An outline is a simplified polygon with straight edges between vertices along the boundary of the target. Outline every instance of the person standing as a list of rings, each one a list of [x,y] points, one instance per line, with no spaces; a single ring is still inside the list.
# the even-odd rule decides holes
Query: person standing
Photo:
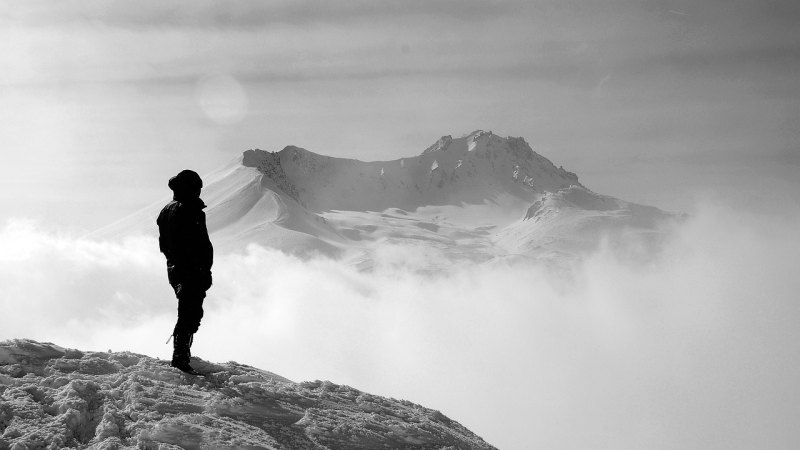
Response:
[[[206,206],[200,198],[203,181],[195,171],[183,170],[169,180],[168,185],[174,194],[173,199],[161,211],[157,220],[160,250],[166,257],[168,281],[174,290],[178,301],[178,317],[173,332],[173,353],[171,365],[185,372],[195,373],[190,364],[193,336],[198,330],[203,314],[203,301],[212,283],[211,270],[213,263],[213,247],[209,238],[203,210]]]

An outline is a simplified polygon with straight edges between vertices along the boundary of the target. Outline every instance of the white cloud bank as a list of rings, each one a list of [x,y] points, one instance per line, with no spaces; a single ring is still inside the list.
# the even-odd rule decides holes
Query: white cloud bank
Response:
[[[360,273],[331,259],[306,261],[253,246],[245,255],[219,256],[214,269],[215,284],[206,303],[206,316],[195,341],[194,354],[215,361],[237,360],[298,380],[328,379],[381,395],[405,398],[443,411],[502,449],[547,448],[681,449],[790,448],[800,442],[796,419],[800,414],[800,302],[798,216],[765,217],[708,206],[699,211],[678,231],[663,252],[645,263],[633,264],[606,250],[588,258],[568,276],[557,280],[540,267],[520,262],[459,268],[447,275],[419,275],[407,265],[398,268],[390,254],[374,273]],[[10,222],[0,234],[0,339],[28,337],[83,349],[126,349],[167,359],[172,347],[163,344],[173,327],[175,303],[154,238],[138,238],[119,243],[95,242],[43,231],[27,222]]]

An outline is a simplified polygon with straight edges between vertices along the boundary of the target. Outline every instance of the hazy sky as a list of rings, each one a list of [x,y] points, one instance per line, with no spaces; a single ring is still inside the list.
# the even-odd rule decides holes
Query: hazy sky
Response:
[[[479,128],[526,138],[537,151],[577,174],[595,191],[672,210],[688,210],[697,196],[712,195],[739,198],[750,207],[772,201],[797,204],[800,130],[800,4],[792,0],[756,1],[623,0],[591,1],[556,0],[535,2],[467,1],[208,2],[0,1],[0,141],[0,218],[29,217],[72,231],[96,229],[167,194],[164,180],[186,166],[204,174],[253,147],[276,151],[291,143],[322,154],[370,160],[393,159],[419,153],[443,134],[461,135]]]

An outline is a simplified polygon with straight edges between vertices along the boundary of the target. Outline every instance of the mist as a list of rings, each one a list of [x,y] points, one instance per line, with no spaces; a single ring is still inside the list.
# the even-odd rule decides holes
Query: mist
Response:
[[[304,259],[252,245],[244,253],[218,255],[213,269],[214,283],[205,302],[205,314],[192,354],[213,361],[238,361],[300,381],[326,379],[379,395],[406,399],[443,412],[501,449],[649,448],[653,449],[720,448],[791,448],[800,440],[795,418],[800,417],[800,306],[798,212],[770,215],[749,213],[705,202],[673,231],[661,250],[645,259],[628,257],[622,249],[604,247],[555,276],[548,266],[519,260],[479,265],[457,265],[444,274],[420,271],[416,263],[430,257],[413,248],[387,246],[369,273],[329,258]],[[127,350],[167,359],[172,347],[165,344],[174,324],[176,304],[155,238],[135,237],[121,242],[100,242],[44,229],[31,221],[11,220],[0,233],[0,339],[30,338],[84,350]]]

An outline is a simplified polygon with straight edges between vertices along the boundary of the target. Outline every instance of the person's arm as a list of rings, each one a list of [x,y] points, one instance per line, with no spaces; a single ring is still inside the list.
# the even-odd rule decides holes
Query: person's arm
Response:
[[[168,262],[172,262],[173,258],[173,232],[171,222],[172,210],[171,205],[166,205],[161,211],[156,221],[159,229],[159,246],[160,252],[164,254]]]
[[[213,264],[213,246],[210,240],[206,224],[206,217],[204,212],[200,211],[199,232],[200,251],[199,254],[202,269],[210,270]]]

